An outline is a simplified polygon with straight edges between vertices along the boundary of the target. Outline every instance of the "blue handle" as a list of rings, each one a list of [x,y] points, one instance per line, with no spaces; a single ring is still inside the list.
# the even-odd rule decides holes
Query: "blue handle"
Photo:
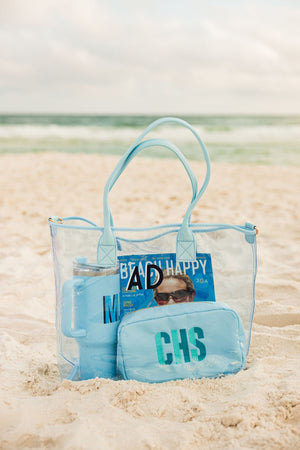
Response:
[[[142,150],[147,147],[155,145],[161,145],[170,149],[176,154],[183,164],[191,180],[193,191],[193,195],[192,200],[186,212],[180,229],[177,235],[177,244],[176,255],[178,261],[194,261],[196,258],[196,245],[193,234],[189,226],[192,212],[198,201],[206,189],[210,178],[210,161],[208,153],[201,139],[191,125],[182,119],[170,117],[166,117],[155,121],[146,128],[146,129],[129,148],[120,160],[109,178],[105,186],[103,199],[104,221],[104,231],[98,243],[97,256],[98,263],[105,267],[115,266],[117,262],[117,249],[116,240],[112,230],[112,224],[111,213],[108,202],[108,195],[110,190],[122,172],[135,155]],[[179,150],[172,144],[167,141],[156,139],[148,140],[141,142],[145,135],[149,133],[154,128],[164,123],[178,123],[189,129],[195,136],[200,146],[204,156],[206,164],[206,175],[203,183],[199,191],[195,195],[195,186],[197,186],[194,175],[187,161]]]
[[[136,145],[130,152],[126,152],[126,159],[121,159],[117,165],[108,179],[104,189],[103,203],[104,205],[104,226],[109,227],[108,220],[110,220],[110,226],[113,227],[113,222],[110,208],[108,202],[108,195],[110,191],[120,176],[133,158],[139,153],[146,148],[155,146],[164,147],[170,150],[179,158],[183,165],[190,179],[192,187],[192,194],[193,192],[192,200],[194,200],[197,194],[198,188],[198,183],[196,178],[187,160],[178,148],[178,147],[166,140],[160,139],[150,139],[142,142]]]

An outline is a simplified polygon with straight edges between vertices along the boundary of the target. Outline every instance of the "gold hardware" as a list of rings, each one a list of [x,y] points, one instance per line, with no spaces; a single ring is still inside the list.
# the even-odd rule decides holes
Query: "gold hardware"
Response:
[[[51,217],[50,216],[49,221],[50,221],[54,223],[63,223],[63,222],[62,218],[58,217],[57,216],[57,220],[55,220]]]
[[[257,227],[255,225],[254,228],[256,231],[256,235],[258,235],[259,231]]]

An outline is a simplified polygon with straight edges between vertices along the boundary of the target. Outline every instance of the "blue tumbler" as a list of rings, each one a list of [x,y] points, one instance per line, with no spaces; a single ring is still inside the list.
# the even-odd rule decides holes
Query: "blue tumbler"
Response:
[[[120,319],[120,284],[118,267],[105,268],[87,263],[87,258],[77,258],[73,266],[73,278],[65,282],[63,286],[61,313],[61,328],[64,335],[76,339],[79,349],[79,360],[80,380],[88,379],[96,377],[103,378],[113,378],[116,374],[116,362],[117,330]]]

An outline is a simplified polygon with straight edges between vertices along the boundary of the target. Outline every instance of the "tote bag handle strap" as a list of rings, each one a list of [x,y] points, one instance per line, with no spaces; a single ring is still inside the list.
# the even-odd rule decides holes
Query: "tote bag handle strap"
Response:
[[[140,142],[150,131],[159,125],[166,123],[177,123],[189,129],[195,136],[202,150],[206,164],[206,175],[199,192],[195,195],[193,191],[193,198],[186,212],[180,229],[177,235],[177,243],[176,256],[178,261],[185,261],[187,262],[196,260],[196,245],[194,237],[189,225],[192,212],[195,206],[207,187],[210,176],[210,161],[208,153],[201,139],[191,125],[181,119],[170,117],[166,117],[155,121],[147,127],[145,131],[140,135],[123,156],[113,171],[106,184],[104,191],[104,231],[98,243],[97,256],[98,263],[106,267],[114,266],[117,262],[117,249],[116,240],[111,227],[112,223],[111,214],[108,203],[108,193],[124,169],[135,155],[143,149],[153,144],[154,141],[159,145],[158,142],[167,142],[162,140],[152,140]],[[173,150],[182,162],[186,160],[177,148],[178,152]],[[196,184],[188,171],[192,184],[193,190]],[[187,167],[185,162],[183,166]]]
[[[126,153],[118,163],[108,179],[104,189],[103,203],[104,215],[104,226],[106,229],[109,225],[108,221],[110,218],[110,225],[113,226],[113,222],[111,212],[108,201],[108,195],[110,191],[118,179],[132,159],[139,153],[146,148],[151,147],[164,147],[172,151],[179,159],[182,163],[190,179],[192,187],[192,201],[196,198],[198,191],[198,183],[196,178],[186,158],[176,146],[170,142],[166,140],[160,139],[150,139],[142,142],[136,145],[131,151]]]
[[[206,166],[206,173],[204,181],[194,201],[190,204],[186,214],[187,217],[184,218],[184,221],[189,222],[189,218],[195,206],[205,191],[207,187],[209,182],[211,169],[210,168],[210,160],[209,155],[205,146],[203,142],[198,134],[192,126],[187,122],[182,119],[175,117],[165,117],[156,120],[150,124],[134,142],[123,156],[120,162],[121,162],[123,158],[126,158],[126,155],[130,153],[135,146],[151,131],[155,128],[161,125],[169,123],[173,123],[181,125],[191,131],[195,137],[199,144],[203,154],[205,160]]]
[[[197,180],[188,162],[179,149],[173,144],[165,140],[159,139],[149,139],[137,144],[130,152],[125,154],[113,171],[108,179],[104,188],[103,202],[104,220],[104,229],[103,234],[98,242],[97,257],[98,264],[107,267],[116,265],[116,240],[112,228],[112,224],[113,222],[108,200],[108,195],[117,180],[132,159],[140,152],[146,148],[158,146],[167,148],[173,152],[179,159],[182,163],[190,179],[192,187],[192,201],[197,197],[198,185]]]

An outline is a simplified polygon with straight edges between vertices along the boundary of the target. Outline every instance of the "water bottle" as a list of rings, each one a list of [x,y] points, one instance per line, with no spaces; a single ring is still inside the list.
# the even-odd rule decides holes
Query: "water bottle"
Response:
[[[61,328],[64,335],[76,339],[79,350],[79,360],[80,380],[88,379],[96,377],[107,378],[114,378],[116,374],[116,360],[117,330],[120,319],[120,290],[119,267],[107,268],[92,264],[88,264],[87,258],[77,258],[73,265],[73,278],[64,282],[61,309]]]

